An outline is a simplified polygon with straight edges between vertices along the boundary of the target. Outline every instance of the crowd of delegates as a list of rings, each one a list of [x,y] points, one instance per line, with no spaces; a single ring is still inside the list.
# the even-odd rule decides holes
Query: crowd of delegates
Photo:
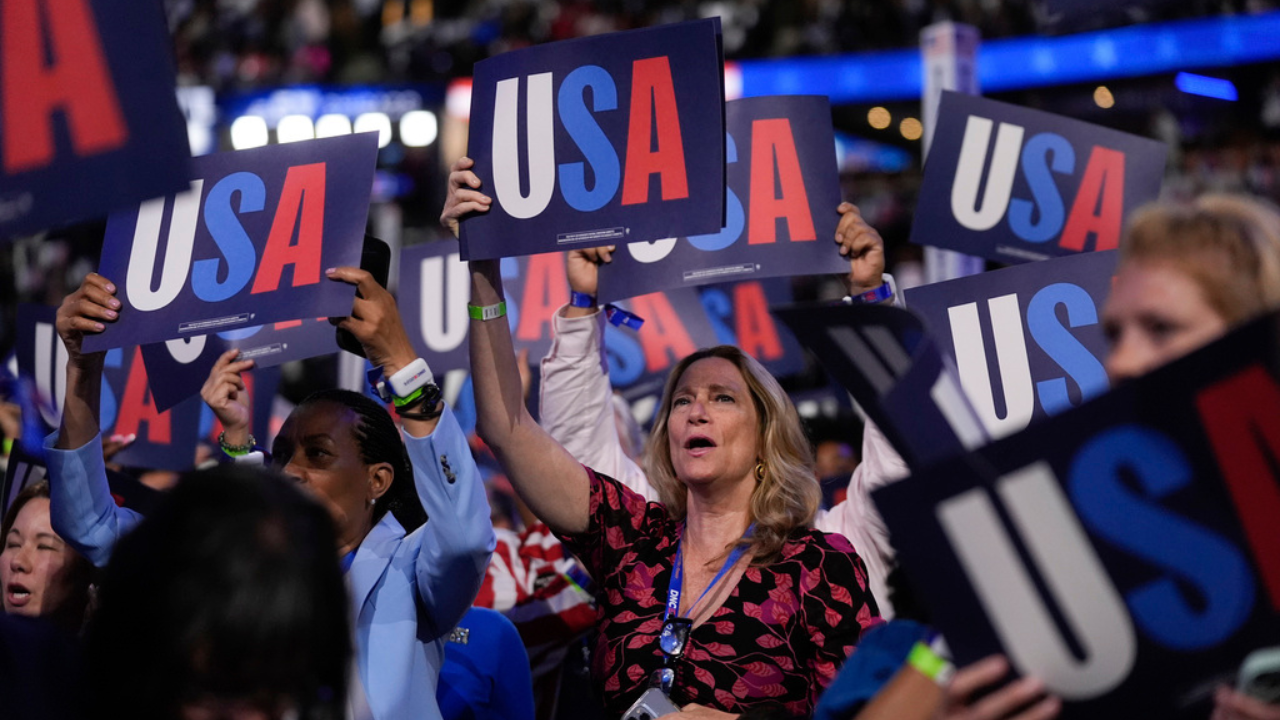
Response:
[[[340,320],[390,385],[399,426],[384,405],[359,392],[320,389],[293,410],[268,450],[255,443],[244,377],[254,366],[231,351],[219,358],[201,394],[222,424],[223,466],[186,474],[148,516],[118,505],[109,490],[98,423],[103,354],[82,352],[81,340],[119,318],[115,284],[93,272],[62,303],[55,323],[68,355],[61,426],[44,441],[50,479],[23,490],[4,515],[0,561],[0,690],[17,717],[266,718],[409,718],[655,717],[672,710],[693,718],[1052,718],[1062,706],[1035,677],[1004,684],[1010,663],[996,655],[941,678],[924,676],[913,659],[925,654],[943,666],[920,605],[901,580],[887,532],[869,499],[870,490],[905,477],[905,466],[873,423],[865,427],[861,463],[849,474],[846,498],[824,510],[812,450],[789,397],[761,364],[730,345],[702,349],[680,361],[668,377],[652,431],[641,449],[609,387],[596,277],[611,248],[569,253],[567,275],[576,301],[555,316],[556,340],[541,367],[541,424],[534,422],[502,304],[501,274],[495,261],[472,262],[470,351],[480,439],[522,501],[517,513],[493,512],[469,441],[432,383],[399,390],[403,373],[422,374],[392,296],[361,269],[336,268],[327,277],[359,289],[350,316]],[[1280,305],[1280,212],[1254,199],[1222,195],[1142,210],[1131,219],[1103,323],[1112,348],[1105,367],[1113,383],[1135,378]],[[882,284],[884,243],[855,206],[843,204],[835,242],[850,264],[851,293]],[[491,205],[467,159],[455,163],[441,220],[450,230]],[[1213,718],[1276,719],[1280,710],[1224,687],[1215,694]],[[83,634],[83,650],[62,634]]]

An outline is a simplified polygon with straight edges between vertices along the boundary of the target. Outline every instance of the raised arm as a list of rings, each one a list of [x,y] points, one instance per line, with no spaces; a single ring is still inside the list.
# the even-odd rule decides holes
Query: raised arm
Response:
[[[433,638],[449,632],[466,613],[478,591],[495,544],[488,503],[479,474],[462,429],[448,407],[440,400],[425,408],[426,402],[403,407],[401,416],[417,494],[429,521],[405,540],[418,546],[415,569],[418,594]],[[419,358],[405,332],[395,299],[366,271],[344,266],[328,273],[331,280],[352,283],[358,288],[351,315],[338,322],[358,340],[371,363],[382,368],[384,377],[390,377]]]
[[[469,335],[472,373],[477,411],[477,431],[493,451],[517,491],[538,517],[556,532],[582,532],[588,528],[590,484],[586,470],[558,443],[532,420],[526,409],[508,322],[504,315],[490,320],[472,319]],[[470,212],[487,212],[491,201],[479,191],[480,180],[470,169],[473,161],[463,158],[454,164],[449,180],[449,193],[441,219],[442,224],[456,234],[459,220]],[[471,305],[481,309],[497,306],[504,301],[498,261],[477,261],[471,263]]]
[[[591,307],[566,306],[554,316],[555,337],[549,354],[541,363],[540,421],[547,432],[581,463],[616,479],[648,500],[658,501],[657,494],[636,462],[624,452],[615,421],[607,359],[604,352],[604,318],[594,301],[598,290],[598,264],[611,262],[611,247],[572,251],[566,254],[567,272],[571,291],[591,298]]]
[[[47,437],[45,443],[50,482],[50,513],[53,530],[96,566],[105,566],[116,541],[142,520],[136,512],[115,506],[107,481],[99,423],[100,400],[104,353],[82,354],[81,343],[85,334],[101,332],[107,323],[116,321],[121,304],[115,297],[116,285],[96,273],[90,273],[77,291],[66,298],[57,312],[56,327],[68,353],[66,392],[59,431]]]

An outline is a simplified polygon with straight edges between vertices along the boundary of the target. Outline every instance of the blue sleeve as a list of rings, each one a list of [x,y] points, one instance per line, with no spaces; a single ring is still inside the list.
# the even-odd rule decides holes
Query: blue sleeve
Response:
[[[484,488],[465,436],[451,409],[447,404],[434,432],[424,438],[405,437],[418,495],[429,520],[422,528],[416,567],[418,595],[427,613],[424,621],[432,625],[425,628],[427,637],[436,638],[446,634],[462,619],[479,591],[496,541]]]
[[[49,476],[51,525],[55,532],[97,567],[105,567],[117,541],[141,522],[142,516],[135,511],[117,506],[110,492],[107,477],[100,434],[80,448],[66,450],[54,448],[59,436],[56,431],[44,440]]]

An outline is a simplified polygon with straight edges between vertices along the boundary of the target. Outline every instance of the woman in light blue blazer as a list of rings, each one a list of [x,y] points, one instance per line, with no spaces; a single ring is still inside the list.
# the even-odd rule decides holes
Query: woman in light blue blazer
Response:
[[[435,689],[447,637],[476,596],[495,543],[487,501],[465,437],[449,408],[438,401],[438,393],[417,393],[399,406],[406,438],[403,442],[388,413],[374,401],[357,393],[326,391],[308,398],[290,415],[273,446],[273,462],[312,493],[329,509],[339,529],[338,553],[347,574],[356,631],[356,686],[352,687],[351,716],[389,720],[401,718],[440,718]],[[58,310],[57,329],[68,351],[66,394],[60,429],[46,440],[51,488],[51,512],[54,529],[96,565],[104,566],[117,539],[139,522],[137,514],[115,505],[107,487],[98,417],[103,353],[81,353],[82,336],[100,331],[119,316],[114,283],[92,273]],[[370,360],[390,378],[417,359],[401,323],[394,299],[365,272],[351,267],[329,271],[330,280],[353,283],[359,290],[351,315],[339,325],[360,340]],[[232,351],[221,358],[201,393],[227,429],[220,441],[229,453],[253,457],[249,406],[240,374],[252,367],[252,361],[236,362]],[[430,520],[415,529],[424,509]]]

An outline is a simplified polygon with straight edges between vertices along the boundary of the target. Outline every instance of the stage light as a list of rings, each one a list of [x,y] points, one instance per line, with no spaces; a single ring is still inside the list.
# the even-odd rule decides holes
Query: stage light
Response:
[[[902,135],[905,139],[914,141],[920,139],[923,134],[923,127],[921,123],[917,118],[909,117],[903,120],[900,124],[899,129]]]
[[[277,126],[277,142],[282,143],[287,143],[313,139],[315,135],[315,128],[312,119],[305,115],[288,115],[281,118]]]
[[[320,117],[316,123],[316,138],[332,137],[349,134],[351,133],[352,129],[350,121],[346,116],[338,114],[327,114]]]
[[[405,113],[400,119],[399,128],[401,142],[408,147],[427,147],[436,140],[438,133],[438,120],[435,114],[426,110],[416,110]]]
[[[1175,78],[1175,86],[1183,92],[1206,97],[1230,101],[1238,101],[1238,90],[1230,80],[1210,77],[1183,72],[1179,72]]]
[[[869,124],[874,128],[878,130],[882,130],[888,128],[892,122],[892,118],[890,112],[886,108],[877,106],[872,108],[868,113],[867,119]]]
[[[233,149],[239,150],[265,146],[268,142],[268,129],[265,121],[262,117],[248,115],[237,118],[231,125],[230,132]]]
[[[1113,107],[1115,103],[1114,97],[1111,91],[1105,86],[1099,86],[1094,90],[1093,98],[1098,107],[1105,109],[1109,109]]]
[[[354,133],[378,131],[379,135],[378,144],[380,148],[385,147],[391,140],[391,122],[386,114],[379,112],[371,112],[358,115],[354,125]]]

